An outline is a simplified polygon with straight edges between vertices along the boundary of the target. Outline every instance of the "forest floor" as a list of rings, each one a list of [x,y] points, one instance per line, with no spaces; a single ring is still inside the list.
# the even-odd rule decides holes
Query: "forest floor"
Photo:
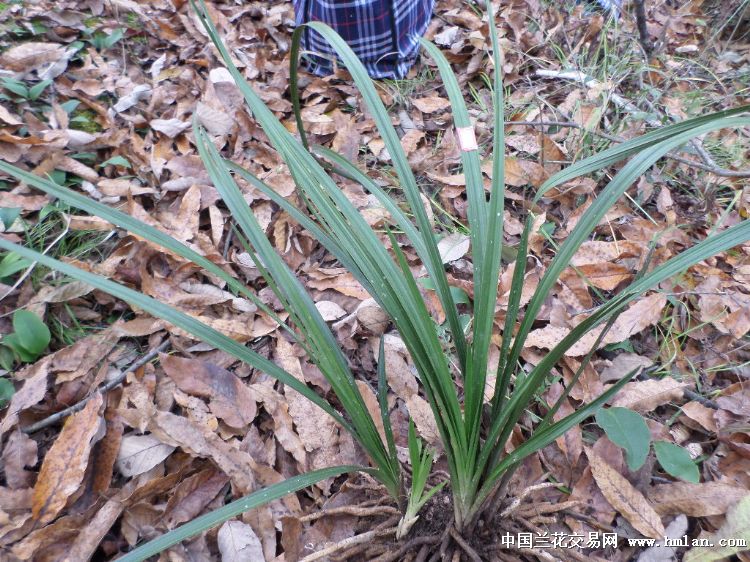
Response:
[[[9,396],[0,414],[0,560],[111,560],[139,544],[262,486],[316,467],[368,463],[349,435],[304,398],[244,364],[93,288],[39,266],[0,253],[0,387]],[[224,154],[261,177],[291,201],[298,199],[291,177],[231,84],[211,77],[220,62],[185,0],[18,1],[0,2],[0,158],[126,211],[177,238],[245,280],[274,309],[280,305],[231,231],[232,220],[197,155],[190,122],[194,113],[223,144]],[[641,469],[630,471],[624,454],[591,419],[530,458],[512,480],[515,493],[545,480],[556,484],[534,490],[509,518],[509,529],[587,538],[576,548],[481,545],[487,560],[564,559],[663,561],[681,559],[690,547],[629,547],[626,539],[653,536],[750,539],[750,244],[696,265],[638,300],[612,329],[562,410],[571,411],[637,366],[657,366],[648,378],[628,383],[612,403],[643,414],[654,439],[680,444],[701,471],[698,484],[675,477],[650,454]],[[505,245],[518,243],[531,193],[565,165],[662,124],[750,102],[750,2],[646,2],[652,52],[647,57],[630,12],[617,21],[585,3],[509,0],[496,7],[503,49],[507,121]],[[532,366],[600,300],[614,293],[639,270],[652,239],[660,232],[653,260],[658,264],[708,235],[750,216],[750,133],[725,129],[652,167],[611,210],[573,260],[573,266],[554,287],[521,357]],[[0,177],[0,236],[107,276],[185,311],[272,359],[326,395],[331,388],[312,364],[254,304],[231,293],[180,258],[16,181]],[[393,525],[396,510],[376,483],[361,475],[333,479],[258,509],[172,548],[162,560],[312,560],[323,547],[333,551],[320,559],[413,559],[444,532],[444,497],[426,508],[421,522],[405,543],[351,539]],[[436,425],[398,333],[360,284],[279,208],[252,187],[243,186],[248,204],[274,244],[308,289],[361,377],[361,390],[374,405],[378,344],[384,338],[396,443],[405,448],[410,417],[423,438],[438,447]],[[473,298],[465,192],[449,104],[433,62],[424,55],[406,79],[378,81],[378,92],[390,111],[436,227],[450,282],[468,303]],[[290,131],[296,130],[289,94],[289,49],[294,20],[291,2],[212,3],[209,10],[245,77]],[[383,187],[395,185],[388,153],[345,70],[325,79],[302,74],[303,119],[310,138],[359,163]],[[487,25],[480,7],[464,0],[439,0],[427,36],[443,50],[459,76],[483,152],[492,142]],[[538,206],[524,304],[559,246],[614,171],[577,180],[550,192]],[[11,352],[14,312],[23,308],[43,318],[52,335],[48,349],[22,361]],[[384,237],[387,212],[358,185],[342,179],[340,187]],[[574,347],[556,369],[557,378],[539,402],[557,398],[587,350]],[[497,358],[510,276],[504,262],[492,351]],[[423,291],[436,323],[446,320],[432,290]],[[709,548],[693,550],[691,560],[713,560],[727,555]],[[81,403],[70,424],[57,412]],[[617,548],[590,540],[617,533]],[[119,376],[124,381],[101,393],[96,389]],[[406,257],[416,266],[416,254],[405,246]]]

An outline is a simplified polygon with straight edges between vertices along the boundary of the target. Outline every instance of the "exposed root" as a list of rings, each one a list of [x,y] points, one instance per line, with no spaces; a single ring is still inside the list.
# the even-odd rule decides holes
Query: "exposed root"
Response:
[[[375,559],[371,562],[395,562],[401,560],[407,552],[421,546],[420,555],[423,550],[426,555],[429,550],[429,546],[438,544],[441,539],[441,537],[437,535],[430,536],[416,537],[408,541],[395,551],[385,553]]]
[[[393,507],[370,500],[354,506],[343,506],[304,516],[299,520],[309,523],[326,516],[349,515],[365,518],[380,517],[376,526],[371,525],[368,531],[326,547],[303,558],[299,562],[312,562],[325,559],[336,561],[360,562],[364,560],[379,562],[395,562],[408,559],[418,562],[481,562],[490,558],[500,561],[516,560],[527,557],[542,561],[589,562],[589,558],[577,551],[563,548],[523,548],[500,540],[504,533],[530,532],[541,535],[560,522],[563,516],[570,516],[588,523],[597,523],[588,517],[573,511],[580,505],[580,501],[549,502],[533,503],[527,499],[533,492],[559,486],[558,482],[538,482],[523,489],[513,498],[506,499],[502,511],[496,505],[487,508],[480,516],[474,529],[459,531],[452,516],[452,508],[447,497],[434,498],[432,509],[424,512],[424,521],[413,529],[411,538],[400,541],[395,538],[400,513]],[[495,507],[496,518],[488,518]]]
[[[439,560],[443,560],[446,554],[449,543],[450,535],[450,531],[453,526],[454,521],[452,517],[451,517],[441,537],[440,543],[440,547],[438,549],[429,560],[431,562],[436,562]]]
[[[449,529],[450,529],[450,534],[456,542],[463,550],[469,557],[473,562],[482,562],[482,558],[478,554],[464,539],[455,529],[452,525]]]
[[[572,507],[579,505],[581,501],[570,501],[554,504],[550,503],[536,504],[531,505],[517,510],[515,517],[530,518],[552,514],[567,510]]]
[[[391,527],[386,529],[369,531],[352,537],[349,537],[335,544],[304,557],[298,562],[313,562],[327,557],[356,545],[371,541],[377,538],[395,534],[397,527]]]
[[[517,509],[525,498],[531,493],[538,490],[558,486],[559,484],[552,482],[542,482],[542,483],[530,486],[526,488],[511,502],[509,506],[500,513],[500,517],[503,518],[507,517]]]

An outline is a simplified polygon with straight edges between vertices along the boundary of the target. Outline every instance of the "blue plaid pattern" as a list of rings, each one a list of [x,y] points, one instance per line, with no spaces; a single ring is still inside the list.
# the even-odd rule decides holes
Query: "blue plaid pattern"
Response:
[[[297,25],[311,21],[320,21],[327,24],[337,31],[362,61],[372,78],[403,78],[416,60],[419,49],[419,39],[425,32],[430,20],[435,0],[293,0]],[[321,77],[333,72],[333,60],[339,60],[325,39],[307,27],[303,33],[302,48],[306,53],[302,59],[308,70]]]

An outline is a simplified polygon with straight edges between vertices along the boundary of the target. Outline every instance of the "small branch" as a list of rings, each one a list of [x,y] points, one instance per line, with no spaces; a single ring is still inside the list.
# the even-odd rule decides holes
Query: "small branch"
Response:
[[[21,429],[22,433],[30,434],[55,424],[62,419],[70,415],[83,409],[86,404],[94,394],[99,393],[103,394],[122,383],[125,379],[128,373],[136,370],[154,359],[157,355],[170,347],[170,341],[167,339],[154,349],[132,364],[117,376],[105,384],[101,386],[77,403],[45,418],[27,427]]]
[[[459,546],[460,546],[473,562],[482,562],[482,558],[478,554],[465,540],[455,529],[452,525],[450,528],[450,533],[453,538]]]
[[[667,155],[671,158],[695,168],[700,169],[721,177],[742,178],[750,178],[750,170],[732,170],[720,167],[705,149],[700,139],[694,138],[690,142],[703,161],[703,164],[673,154]],[[538,69],[535,74],[542,78],[568,80],[578,82],[589,88],[603,88],[602,83],[595,79],[579,71],[561,71]],[[614,91],[608,91],[609,97],[616,106],[629,113],[638,113],[642,111],[634,104]],[[658,119],[649,118],[645,121],[651,126],[656,128],[664,126]],[[580,125],[572,123],[568,125],[558,125],[562,126],[572,126],[576,128],[583,129]],[[603,137],[603,133],[593,133]],[[619,142],[625,141],[618,138]]]
[[[654,47],[649,37],[647,26],[647,19],[645,5],[645,0],[634,0],[635,16],[640,42],[647,56],[653,52]]]
[[[698,402],[704,406],[711,409],[718,410],[719,408],[718,403],[703,396],[689,389],[683,389],[684,396],[692,400]]]

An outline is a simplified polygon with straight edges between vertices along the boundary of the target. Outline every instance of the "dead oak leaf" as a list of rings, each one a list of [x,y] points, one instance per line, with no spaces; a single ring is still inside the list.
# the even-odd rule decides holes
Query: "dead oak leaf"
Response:
[[[97,393],[89,400],[84,409],[68,418],[59,436],[45,456],[33,493],[32,516],[42,524],[51,522],[65,506],[69,498],[80,486],[87,466],[92,445],[99,436],[103,427],[103,420],[99,412],[103,402],[101,394]]]
[[[647,537],[658,539],[665,535],[665,529],[658,514],[641,493],[625,478],[589,448],[585,448],[593,476],[600,490],[609,503],[637,530]]]
[[[2,458],[7,486],[11,489],[20,489],[29,487],[33,481],[33,472],[25,470],[25,467],[33,467],[37,462],[37,442],[32,439],[18,429],[10,435],[2,454]]]
[[[47,390],[47,380],[49,373],[49,367],[53,357],[48,355],[33,365],[21,370],[14,375],[16,379],[24,378],[26,379],[22,387],[14,394],[8,407],[7,408],[5,417],[0,424],[0,437],[9,430],[18,420],[18,416],[20,412],[40,402],[45,397]]]
[[[248,453],[235,448],[229,443],[224,441],[215,433],[186,418],[167,412],[157,412],[149,421],[149,428],[154,436],[164,443],[180,448],[187,453],[195,456],[207,458],[213,461],[219,469],[229,476],[234,486],[242,493],[246,493],[255,488],[255,474],[259,471],[259,467]]]
[[[219,530],[217,537],[218,546],[222,556],[222,561],[231,562],[261,562],[265,560],[261,541],[251,527],[247,524],[240,521],[234,520],[225,522]]]

